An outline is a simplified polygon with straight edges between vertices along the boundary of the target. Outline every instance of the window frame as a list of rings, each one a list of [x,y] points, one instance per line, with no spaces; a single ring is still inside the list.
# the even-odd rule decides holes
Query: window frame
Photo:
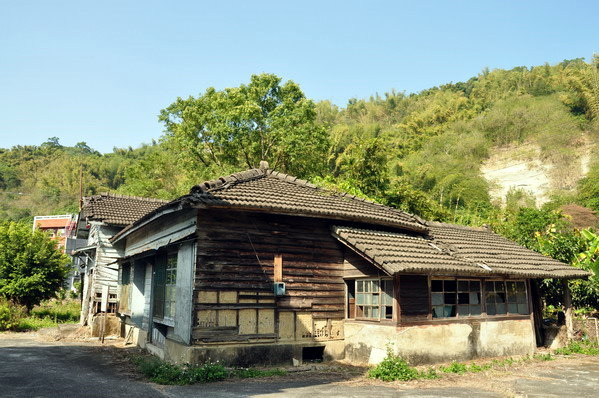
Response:
[[[396,307],[395,302],[396,301],[394,284],[395,279],[390,277],[365,277],[352,279],[346,281],[353,284],[354,288],[354,304],[350,304],[354,306],[354,318],[349,318],[349,311],[346,315],[347,319],[374,322],[392,322],[395,318]],[[375,280],[378,284],[378,291],[358,291],[358,287],[359,281],[363,283],[368,282],[373,283]],[[358,302],[358,294],[364,294],[377,295],[377,304],[371,304],[373,300],[371,299],[369,304],[364,303],[360,304]],[[378,308],[378,317],[369,317],[363,316],[364,312],[358,309],[359,307]],[[387,308],[390,308],[391,314],[390,318],[386,318]],[[388,303],[383,302],[384,298],[388,296],[392,302]],[[349,306],[349,295],[346,300]]]

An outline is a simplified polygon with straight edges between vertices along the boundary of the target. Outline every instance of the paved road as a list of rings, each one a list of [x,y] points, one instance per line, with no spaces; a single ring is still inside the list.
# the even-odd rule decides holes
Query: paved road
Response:
[[[129,398],[142,397],[146,398],[161,397],[177,398],[196,397],[310,397],[514,397],[599,397],[599,358],[578,359],[565,362],[563,367],[529,374],[506,383],[504,393],[462,387],[399,390],[385,385],[355,385],[348,383],[340,383],[332,376],[316,376],[300,380],[284,378],[262,380],[230,381],[203,385],[162,387],[134,379],[122,373],[123,367],[113,365],[113,356],[109,353],[90,346],[64,343],[41,343],[30,337],[12,337],[0,334],[0,397],[28,398],[33,397],[125,397]]]

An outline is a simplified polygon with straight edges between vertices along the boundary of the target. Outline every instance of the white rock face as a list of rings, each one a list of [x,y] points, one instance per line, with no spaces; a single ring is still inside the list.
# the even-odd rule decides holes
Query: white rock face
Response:
[[[523,190],[532,193],[536,200],[536,205],[540,206],[549,200],[549,193],[554,189],[569,190],[574,188],[578,180],[588,173],[591,156],[591,145],[579,148],[580,155],[567,170],[557,170],[553,164],[544,160],[538,147],[532,144],[524,144],[499,149],[480,167],[483,175],[491,184],[490,196],[505,204],[506,195],[511,188]]]

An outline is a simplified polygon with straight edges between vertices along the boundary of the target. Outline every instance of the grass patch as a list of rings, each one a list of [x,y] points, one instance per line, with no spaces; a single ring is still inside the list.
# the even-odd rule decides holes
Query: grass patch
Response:
[[[561,355],[570,355],[575,354],[590,355],[594,356],[599,354],[599,346],[595,343],[593,343],[587,340],[588,341],[574,341],[570,342],[567,346],[555,350],[555,353]]]
[[[200,384],[219,381],[235,377],[244,379],[261,377],[282,376],[287,374],[286,370],[278,369],[262,369],[248,368],[228,369],[218,362],[210,362],[197,366],[187,364],[183,365],[177,365],[166,362],[154,356],[139,356],[133,358],[133,362],[141,373],[150,380],[155,383],[165,385],[175,385]]]
[[[73,323],[79,321],[80,308],[80,304],[78,300],[49,300],[35,307],[27,314],[25,308],[14,304],[3,299],[0,303],[0,331],[4,330],[19,331],[34,331],[42,328],[55,326],[62,323]]]
[[[440,369],[443,372],[447,373],[451,373],[462,374],[467,372],[469,368],[465,364],[457,362],[452,362],[449,366],[445,367],[441,366]]]

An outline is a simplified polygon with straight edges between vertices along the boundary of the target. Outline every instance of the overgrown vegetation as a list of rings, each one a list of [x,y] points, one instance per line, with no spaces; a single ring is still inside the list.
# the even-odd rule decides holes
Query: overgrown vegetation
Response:
[[[196,366],[187,364],[183,365],[176,365],[162,360],[153,356],[139,356],[132,359],[140,372],[150,380],[158,384],[169,385],[180,385],[215,382],[229,378],[250,378],[280,376],[287,374],[287,372],[281,369],[268,369],[264,370],[253,368],[246,368],[228,369],[218,362],[208,362],[202,365]]]
[[[502,370],[516,365],[533,362],[550,361],[555,359],[551,353],[541,353],[516,359],[510,357],[502,359],[494,359],[490,361],[479,363],[473,363],[453,362],[446,366],[430,367],[422,371],[409,365],[404,359],[397,355],[393,354],[392,349],[388,348],[387,355],[383,361],[375,367],[371,368],[368,373],[369,377],[379,379],[385,381],[408,381],[418,379],[432,379],[439,378],[444,373],[461,375],[468,373],[478,373],[490,370]],[[588,355],[598,355],[590,353],[594,351],[585,344],[583,349],[578,345],[572,344],[568,347],[576,353],[584,353]],[[559,350],[555,352],[564,355],[569,355]]]
[[[594,355],[599,355],[599,344],[595,343],[588,340],[583,340],[581,341],[572,341],[566,346],[562,348],[555,350],[555,353],[559,355],[567,355],[578,354],[596,356]]]
[[[74,323],[78,322],[80,313],[80,304],[78,300],[49,300],[34,307],[28,314],[25,307],[11,302],[5,299],[0,299],[0,331],[32,331],[47,327],[51,327],[65,323]]]

